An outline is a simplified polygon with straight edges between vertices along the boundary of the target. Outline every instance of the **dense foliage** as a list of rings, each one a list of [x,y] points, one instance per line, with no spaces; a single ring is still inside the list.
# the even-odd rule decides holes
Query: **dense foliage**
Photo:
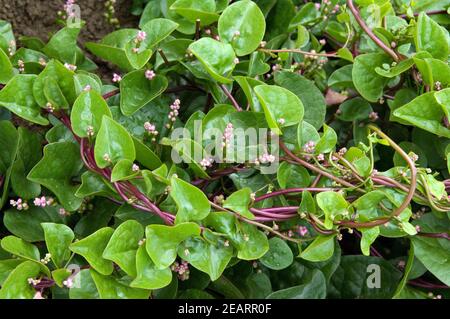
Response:
[[[67,23],[46,42],[34,37],[20,37],[17,45],[10,23],[0,20],[0,203],[2,223],[0,227],[0,298],[433,298],[450,297],[450,200],[447,191],[450,187],[450,89],[448,0],[334,0],[312,1],[288,0],[140,0],[133,3],[133,13],[140,16],[139,28],[118,29],[97,43],[78,44],[77,37],[83,25],[71,16],[74,0],[66,3]],[[103,80],[97,75],[92,56],[109,63],[111,79]],[[263,132],[252,142],[252,132]],[[244,144],[236,137],[244,131]]]

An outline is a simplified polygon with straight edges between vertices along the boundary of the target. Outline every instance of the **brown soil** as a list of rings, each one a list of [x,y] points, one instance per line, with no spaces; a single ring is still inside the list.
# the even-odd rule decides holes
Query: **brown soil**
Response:
[[[56,12],[63,11],[65,0],[0,0],[0,19],[5,20],[11,23],[17,39],[20,35],[41,37],[46,42],[50,36],[62,27],[56,23],[58,17]],[[81,9],[81,17],[86,23],[80,34],[79,42],[97,41],[110,32],[114,31],[114,27],[108,23],[104,16],[105,10],[105,0],[76,0],[75,3],[79,5]],[[136,27],[138,24],[138,18],[130,14],[131,0],[117,0],[114,6],[116,12],[115,16],[119,19],[120,27]],[[104,76],[107,72],[104,65],[101,61],[94,59],[100,68],[99,72]]]
[[[60,28],[56,23],[58,11],[63,10],[65,0],[0,0],[0,19],[6,20],[12,23],[16,35],[37,36],[46,41],[49,36]],[[80,35],[81,42],[90,41],[96,41],[114,30],[113,26],[107,23],[106,19],[103,15],[105,11],[104,0],[76,0],[75,3],[79,5],[81,9],[81,18],[87,22]],[[116,16],[119,20],[122,27],[132,27],[137,25],[138,18],[130,14],[131,0],[117,0],[115,6]]]

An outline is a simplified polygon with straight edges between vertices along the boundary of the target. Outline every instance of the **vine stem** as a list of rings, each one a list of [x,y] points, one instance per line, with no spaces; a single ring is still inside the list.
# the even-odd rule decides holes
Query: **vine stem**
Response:
[[[394,50],[389,47],[381,40],[377,37],[367,25],[362,18],[360,14],[358,9],[354,6],[353,0],[347,0],[347,4],[351,11],[357,22],[364,31],[375,43],[378,46],[394,59],[394,61],[398,62],[400,60],[398,56]]]
[[[224,93],[232,103],[234,107],[235,107],[237,111],[242,111],[242,109],[232,95],[228,90],[224,84],[220,84],[220,87]]]
[[[335,58],[339,58],[339,56],[337,54],[333,53],[315,53],[298,49],[264,49],[260,48],[262,49],[258,49],[258,51],[268,53],[281,53],[286,52],[295,53],[299,53],[304,55],[315,56],[324,57]]]
[[[300,193],[306,191],[314,192],[335,191],[340,190],[340,188],[328,188],[310,187],[306,187],[304,188],[291,188],[274,191],[270,193],[265,194],[255,198],[254,202],[258,202],[263,200],[269,198],[282,195],[285,194],[296,193]]]

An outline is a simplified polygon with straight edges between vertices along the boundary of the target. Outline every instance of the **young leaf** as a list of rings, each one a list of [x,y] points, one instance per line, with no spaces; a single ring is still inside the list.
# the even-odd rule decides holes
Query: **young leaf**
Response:
[[[325,215],[325,227],[328,229],[332,229],[333,225],[333,221],[336,216],[348,213],[347,211],[348,205],[349,205],[345,199],[342,195],[335,192],[330,191],[326,191],[318,194],[316,196],[317,203],[320,208],[324,211]]]
[[[104,251],[107,246],[110,239],[114,232],[112,228],[108,227],[104,227],[89,236],[82,239],[73,243],[69,247],[71,251],[84,257],[89,264],[96,270],[100,273],[106,275],[110,275],[113,271],[113,265],[112,261],[104,259],[102,255]]]
[[[189,50],[201,63],[213,79],[221,83],[231,83],[232,81],[229,77],[235,66],[235,54],[231,45],[214,40],[210,38],[201,38],[189,46]]]
[[[251,193],[252,193],[251,189],[246,187],[235,192],[228,197],[226,199],[223,204],[223,207],[232,210],[249,219],[254,219],[254,215],[249,211],[249,206],[251,202]]]
[[[78,186],[73,184],[72,178],[78,174],[82,166],[78,146],[70,142],[59,142],[49,144],[44,147],[44,156],[29,173],[27,178],[33,182],[39,183],[52,191],[57,197],[66,210],[71,211],[78,209],[81,204],[82,200],[74,195]]]
[[[265,266],[271,269],[276,270],[280,270],[289,267],[292,263],[294,259],[293,254],[287,243],[278,237],[274,237],[269,240],[269,250],[264,256],[260,258],[261,263]]]
[[[318,236],[302,253],[301,251],[300,257],[306,260],[314,262],[319,262],[328,260],[333,255],[334,249],[334,241],[335,243],[334,237],[336,236]]]
[[[37,278],[41,270],[40,266],[36,263],[31,261],[25,261],[14,269],[9,275],[3,284],[0,290],[0,299],[33,299],[36,292],[32,285],[29,284],[28,279],[31,278]]]
[[[103,116],[101,126],[96,141],[94,149],[95,161],[101,169],[116,163],[120,160],[125,159],[131,161],[135,161],[135,150],[133,141],[127,130],[108,116]]]
[[[150,289],[159,289],[165,287],[171,283],[172,279],[172,271],[168,268],[158,269],[155,265],[152,260],[148,255],[144,245],[143,245],[138,248],[136,256],[136,263],[137,275],[135,279],[130,283],[130,286],[135,288]]]
[[[102,299],[148,299],[150,294],[150,290],[146,290],[137,288],[130,287],[122,282],[117,278],[110,276],[104,275],[98,272],[91,268],[90,272],[93,280],[98,291],[99,297]]]
[[[143,239],[144,235],[144,228],[140,223],[134,220],[128,220],[119,225],[111,237],[103,253],[103,258],[113,261],[125,272],[132,277],[136,277],[136,253],[139,247],[139,241]]]
[[[0,105],[6,108],[10,111],[31,122],[42,125],[46,125],[50,122],[40,115],[40,108],[33,96],[33,86],[37,77],[34,75],[15,75],[0,92]]]
[[[73,104],[70,116],[73,130],[79,137],[92,137],[96,136],[100,129],[103,116],[113,117],[112,116],[111,112],[106,102],[99,93],[91,89],[90,91],[81,93]]]
[[[424,50],[432,54],[432,56],[443,61],[447,61],[449,55],[448,32],[436,22],[434,20],[427,16],[425,12],[421,12],[418,18],[416,31],[415,34],[415,43],[418,50]]]
[[[249,54],[258,48],[264,36],[266,27],[264,15],[259,8],[253,1],[247,0],[243,0],[234,3],[227,7],[221,15],[218,22],[218,31],[221,40],[231,44],[236,52],[237,56],[244,56]]]
[[[175,261],[177,254],[177,249],[179,244],[188,238],[194,236],[200,236],[200,227],[194,223],[183,223],[174,226],[156,225],[148,225],[146,228],[146,250],[158,269],[163,269],[168,267]]]
[[[178,208],[178,211],[176,215],[176,224],[191,221],[198,221],[204,219],[209,214],[211,207],[208,199],[202,191],[196,187],[176,177],[171,177],[171,190],[170,194],[176,203]]]
[[[266,120],[270,127],[276,134],[281,135],[281,127],[285,127],[297,124],[303,119],[304,109],[302,102],[295,94],[288,90],[278,86],[272,85],[260,85],[253,88],[264,110]]]
[[[45,236],[45,240],[47,248],[56,267],[63,267],[63,262],[68,260],[70,256],[69,246],[72,242],[74,238],[74,234],[72,230],[67,226],[63,224],[47,223],[42,223],[41,225],[44,231]]]

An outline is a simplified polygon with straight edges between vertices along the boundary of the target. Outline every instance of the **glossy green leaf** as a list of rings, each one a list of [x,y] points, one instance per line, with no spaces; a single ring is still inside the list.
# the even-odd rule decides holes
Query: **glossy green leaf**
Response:
[[[176,260],[178,245],[189,237],[200,235],[200,227],[194,223],[184,223],[173,226],[157,225],[150,225],[146,227],[146,250],[158,269],[163,269],[168,267]]]
[[[319,236],[312,242],[311,242],[305,250],[301,252],[300,257],[306,260],[314,262],[318,262],[325,261],[332,257],[334,250],[334,243],[335,241],[334,236]]]
[[[447,61],[449,54],[449,47],[448,32],[436,22],[434,20],[427,16],[425,12],[421,12],[418,18],[416,31],[415,32],[415,44],[418,50],[424,50],[432,54],[433,57],[446,61]]]
[[[6,108],[24,119],[37,124],[44,125],[48,125],[48,120],[40,115],[40,109],[33,96],[33,85],[36,79],[36,75],[17,75],[8,82],[8,83],[0,92],[0,105]]]
[[[235,54],[231,45],[214,40],[210,38],[202,38],[189,45],[189,50],[201,63],[211,77],[215,80],[221,83],[230,83],[233,81],[229,77],[235,66]]]
[[[100,94],[93,90],[81,93],[73,104],[70,116],[73,131],[80,137],[96,136],[100,129],[103,116],[112,117],[111,112],[107,104]],[[94,135],[89,135],[90,131]]]
[[[29,261],[25,261],[14,269],[9,275],[3,284],[0,290],[0,299],[32,299],[34,296],[36,291],[28,282],[28,278],[35,278],[39,275],[41,268],[37,263]]]
[[[100,169],[116,163],[120,160],[126,159],[130,161],[134,161],[136,155],[133,141],[127,130],[108,116],[103,116],[101,126],[96,141],[94,149],[95,160]]]
[[[104,259],[102,256],[103,252],[107,246],[110,239],[114,232],[113,228],[105,227],[100,229],[94,233],[82,239],[71,244],[69,248],[73,252],[84,257],[89,264],[96,270],[100,273],[106,275],[110,275],[113,271],[113,265],[112,261]]]
[[[288,267],[292,264],[293,260],[293,254],[291,250],[284,240],[278,237],[274,237],[269,240],[269,250],[264,256],[260,258],[260,262],[265,266],[271,269],[275,270],[279,270],[284,269]]]
[[[90,271],[93,280],[97,288],[100,299],[148,299],[151,291],[142,289],[130,287],[122,282],[117,278],[113,276],[106,276],[92,269]]]
[[[263,14],[257,5],[253,1],[247,0],[243,0],[234,3],[227,7],[221,15],[218,24],[218,31],[221,39],[232,45],[237,55],[240,56],[248,55],[259,47],[260,43],[264,37],[266,24]]]
[[[320,208],[324,211],[325,215],[325,226],[327,229],[331,229],[333,225],[333,222],[338,215],[346,214],[347,213],[348,204],[345,199],[342,195],[335,192],[330,191],[326,191],[318,194],[316,196],[317,203]]]
[[[121,111],[124,115],[129,116],[133,114],[148,103],[159,96],[167,88],[168,84],[167,78],[162,75],[156,75],[151,81],[145,77],[145,69],[137,70],[129,73],[120,81],[120,89],[121,93],[120,98],[120,107]]]
[[[226,199],[223,203],[223,207],[229,209],[238,213],[248,219],[253,219],[254,215],[249,211],[249,206],[251,202],[251,194],[252,192],[250,188],[244,188],[235,192],[228,197]]]
[[[0,50],[0,83],[2,84],[6,84],[14,75],[13,67],[9,59],[9,58],[3,50]]]
[[[304,109],[302,102],[295,94],[288,90],[278,86],[272,85],[260,85],[253,88],[264,110],[265,116],[270,128],[277,134],[281,136],[281,128],[297,124],[303,119]]]
[[[111,237],[103,253],[103,258],[113,261],[115,263],[123,270],[132,277],[136,277],[136,253],[139,247],[139,241],[143,239],[144,235],[144,228],[139,222],[132,220],[128,220],[119,225],[119,226]]]
[[[326,296],[326,282],[325,278],[323,274],[320,270],[314,270],[304,284],[297,286],[295,286],[281,290],[276,291],[267,296],[267,299],[324,299]]]
[[[40,255],[39,251],[37,247],[27,242],[22,239],[15,236],[7,236],[1,239],[1,247],[5,250],[18,257],[31,260],[38,261],[40,260]]]
[[[76,197],[74,194],[78,186],[73,184],[72,178],[78,174],[82,166],[78,146],[70,142],[59,142],[49,144],[44,147],[44,156],[29,173],[27,178],[33,182],[41,184],[52,191],[57,197],[59,201],[67,211],[75,211],[81,204],[81,199]]]
[[[130,286],[135,288],[150,289],[159,289],[165,287],[171,283],[172,279],[172,273],[170,268],[158,269],[155,265],[152,260],[147,253],[145,246],[142,245],[138,248],[136,256],[136,263],[137,275],[135,279],[131,282]]]
[[[70,256],[69,246],[72,242],[74,238],[74,234],[72,230],[67,226],[63,224],[47,223],[42,223],[41,225],[44,231],[45,236],[45,240],[47,248],[55,265],[59,267],[63,266],[63,262],[68,260]]]
[[[207,198],[201,190],[194,186],[176,177],[171,177],[171,190],[170,194],[174,201],[176,202],[178,209],[176,216],[176,223],[181,223],[191,221],[203,220],[209,214],[211,207]]]

